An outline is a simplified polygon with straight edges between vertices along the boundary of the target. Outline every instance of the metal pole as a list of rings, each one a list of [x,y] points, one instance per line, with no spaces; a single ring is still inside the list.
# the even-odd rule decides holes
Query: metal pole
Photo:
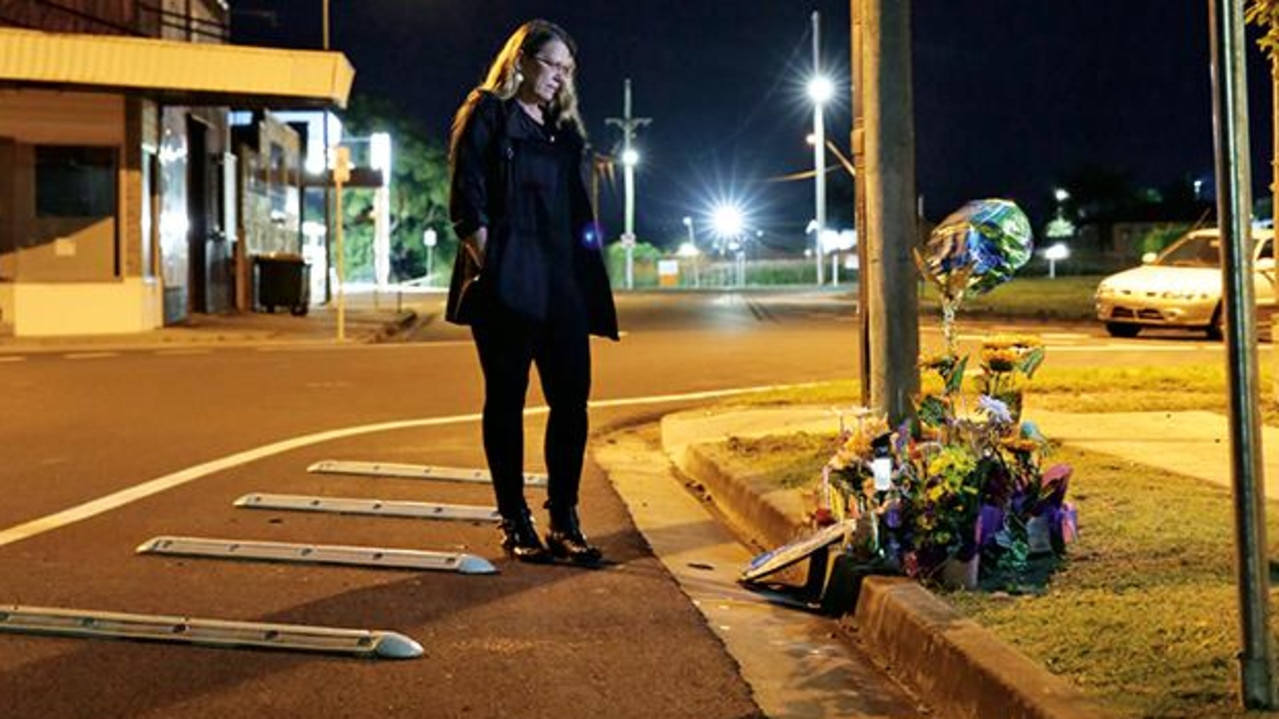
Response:
[[[1272,643],[1269,624],[1269,588],[1265,516],[1264,473],[1258,402],[1257,332],[1254,312],[1255,302],[1252,272],[1251,204],[1243,0],[1210,0],[1211,50],[1219,229],[1221,236],[1227,366],[1229,386],[1231,450],[1230,457],[1235,500],[1235,524],[1242,649],[1239,654],[1242,702],[1248,709],[1267,709],[1276,707]]]
[[[692,250],[691,261],[693,267],[694,279],[694,288],[700,288],[700,270],[699,272],[700,257],[697,252],[695,236],[692,220],[689,216],[684,219],[688,231],[690,246]]]
[[[324,236],[325,266],[324,281],[325,303],[332,300],[331,274],[329,268],[333,266],[331,196],[332,172],[330,154],[329,110],[325,108],[322,117],[322,130],[324,150],[324,213],[325,231]],[[330,48],[329,0],[322,0],[322,49],[327,52]]]
[[[627,237],[632,239],[626,243],[626,263],[625,267],[626,289],[633,289],[634,210],[635,198],[634,186],[633,137],[633,128],[630,122],[632,104],[631,79],[626,77],[624,85],[624,119],[626,123],[624,130],[624,147],[623,151],[625,207],[624,230]]]
[[[336,167],[334,172],[335,182],[335,190],[336,212],[335,241],[337,278],[337,341],[344,341],[346,337],[345,326],[344,258],[342,213],[343,195],[343,184],[346,180],[349,170],[349,159],[346,147],[338,147],[337,152]]]
[[[814,113],[813,117],[814,135],[815,199],[815,221],[814,246],[816,273],[816,282],[819,287],[824,284],[821,238],[826,225],[825,176],[825,140],[823,102],[814,99]],[[813,78],[819,77],[821,69],[820,48],[820,12],[814,11],[812,15],[813,49]]]

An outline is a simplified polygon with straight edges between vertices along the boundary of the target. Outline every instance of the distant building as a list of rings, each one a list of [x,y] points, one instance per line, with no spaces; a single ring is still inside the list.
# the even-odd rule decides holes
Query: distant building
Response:
[[[1190,226],[1202,222],[1214,222],[1213,205],[1204,202],[1173,207],[1156,204],[1136,206],[1120,212],[1092,217],[1078,222],[1076,236],[1068,241],[1072,265],[1084,266],[1096,271],[1109,271],[1138,264],[1146,250],[1142,242],[1151,232],[1176,225]]]
[[[19,2],[0,0],[0,326],[18,335],[54,335],[138,332],[184,321],[190,314],[248,308],[248,264],[251,253],[276,249],[300,252],[300,147],[297,132],[260,111],[258,128],[238,136],[244,147],[233,145],[227,108],[298,108],[344,106],[354,72],[339,53],[242,47],[228,44],[229,3],[219,0],[26,0]]]

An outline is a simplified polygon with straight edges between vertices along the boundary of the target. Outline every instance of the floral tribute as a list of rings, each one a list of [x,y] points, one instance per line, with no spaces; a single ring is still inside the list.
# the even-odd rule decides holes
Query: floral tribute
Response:
[[[1044,348],[1036,337],[994,336],[983,343],[975,383],[975,405],[967,405],[963,384],[970,358],[958,353],[954,324],[956,312],[964,297],[981,294],[1011,279],[1029,258],[1033,244],[1028,221],[1016,204],[995,198],[968,203],[940,223],[916,257],[921,273],[935,284],[941,297],[944,353],[920,360],[921,371],[936,375],[942,389],[916,398],[915,417],[893,428],[883,419],[860,415],[855,426],[841,431],[839,447],[823,471],[823,502],[818,521],[856,520],[849,550],[866,564],[924,579],[975,588],[980,576],[1001,577],[1019,585],[1026,580],[1032,556],[1060,557],[1076,532],[1076,511],[1065,499],[1072,468],[1062,463],[1043,468],[1051,446],[1033,423],[1021,419],[1025,388],[1044,360]]]
[[[1065,499],[1072,468],[1065,464],[1044,465],[1052,447],[1032,422],[1021,420],[1022,392],[1044,359],[1044,349],[1035,337],[993,337],[982,344],[979,370],[975,378],[976,406],[966,412],[962,385],[968,358],[949,353],[921,360],[921,370],[935,374],[942,384],[939,392],[925,393],[916,401],[916,418],[892,429],[883,418],[862,416],[840,435],[838,448],[823,472],[824,517],[858,520],[849,549],[861,562],[914,577],[973,588],[979,575],[1014,584],[1025,583],[1032,556],[1060,557],[1076,532],[1076,509]]]

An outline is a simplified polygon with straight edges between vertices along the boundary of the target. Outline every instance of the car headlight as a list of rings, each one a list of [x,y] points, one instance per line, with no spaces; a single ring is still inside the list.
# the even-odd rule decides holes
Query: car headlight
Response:
[[[1095,295],[1098,298],[1108,297],[1114,294],[1114,290],[1112,286],[1104,282],[1097,287]]]

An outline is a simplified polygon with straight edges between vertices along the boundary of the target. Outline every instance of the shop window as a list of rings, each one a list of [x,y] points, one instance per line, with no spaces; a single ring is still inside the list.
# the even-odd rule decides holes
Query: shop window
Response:
[[[112,217],[116,215],[117,192],[116,151],[112,147],[36,146],[35,150],[36,158],[36,215],[40,218],[91,218]]]

